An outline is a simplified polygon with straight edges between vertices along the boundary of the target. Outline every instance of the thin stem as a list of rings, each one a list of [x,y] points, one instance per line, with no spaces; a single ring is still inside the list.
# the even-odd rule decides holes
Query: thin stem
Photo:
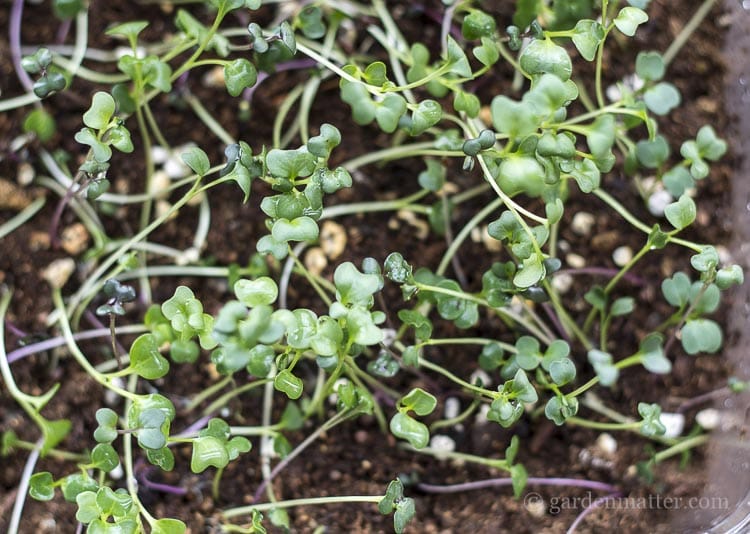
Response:
[[[714,5],[717,0],[704,0],[703,4],[699,7],[688,22],[683,28],[664,53],[662,58],[666,68],[687,42],[696,29],[699,27]]]
[[[17,489],[16,498],[8,526],[8,534],[18,534],[19,528],[30,483],[30,479],[32,475],[44,444],[44,439],[40,438],[36,443],[33,449],[29,455],[25,464]]]
[[[274,509],[289,508],[299,506],[311,506],[325,504],[364,503],[378,503],[383,499],[383,495],[375,496],[338,496],[311,498],[295,499],[275,502],[244,506],[223,511],[222,516],[227,519],[252,513],[254,510],[260,512]]]
[[[419,366],[424,367],[444,376],[459,385],[471,391],[484,396],[492,397],[493,392],[484,388],[479,387],[463,380],[446,369],[438,365],[431,362],[425,358],[419,358]]]
[[[511,486],[513,482],[511,477],[505,478],[496,478],[470,482],[447,485],[439,485],[424,483],[418,483],[416,487],[420,490],[429,493],[454,493],[496,487]],[[529,477],[527,480],[527,485],[575,487],[603,491],[619,491],[616,487],[606,483],[595,481],[582,479]]]
[[[39,197],[17,214],[5,222],[0,227],[0,239],[2,239],[14,231],[19,227],[29,220],[44,207],[46,201],[45,197]]]

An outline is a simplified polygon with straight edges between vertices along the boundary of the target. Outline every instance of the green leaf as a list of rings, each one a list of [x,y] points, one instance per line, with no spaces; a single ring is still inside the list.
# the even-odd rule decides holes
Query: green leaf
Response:
[[[683,347],[688,354],[693,355],[700,352],[711,353],[717,352],[721,347],[723,340],[721,329],[717,323],[708,319],[693,319],[686,322],[681,331],[681,339]]]
[[[594,349],[592,349],[587,354],[588,359],[592,366],[602,386],[608,387],[612,385],[616,382],[619,375],[619,369],[613,365],[611,354]]]
[[[604,38],[604,29],[600,23],[589,19],[584,19],[578,21],[573,30],[572,40],[582,57],[588,61],[592,61],[596,54],[598,47]]]
[[[567,418],[574,416],[578,410],[578,401],[575,397],[571,398],[561,397],[556,396],[551,398],[550,398],[545,407],[545,416],[559,426],[563,424]]]
[[[575,180],[580,190],[585,193],[589,193],[599,188],[600,184],[601,174],[595,163],[588,159],[583,159],[581,160],[576,160],[569,172],[569,173]]]
[[[245,89],[254,86],[257,80],[257,71],[254,65],[244,58],[239,58],[227,63],[224,67],[224,75],[225,83],[228,93],[234,97],[239,96]]]
[[[91,461],[97,469],[107,472],[109,472],[116,468],[120,464],[119,456],[113,447],[108,443],[100,443],[95,446],[91,453]]]
[[[472,71],[467,58],[463,51],[456,41],[449,34],[447,37],[447,64],[451,67],[450,72],[462,77],[471,77]]]
[[[718,253],[713,246],[708,245],[703,247],[701,252],[691,257],[691,264],[698,272],[708,272],[714,269],[718,266],[719,260]]]
[[[572,381],[576,375],[576,370],[575,366],[571,360],[567,358],[563,358],[552,362],[549,366],[549,373],[554,383],[560,386]]]
[[[288,369],[284,369],[278,373],[274,379],[274,388],[286,394],[290,399],[295,400],[301,396],[303,389],[303,384],[302,380],[294,375]]]
[[[391,133],[395,131],[398,126],[400,120],[407,108],[407,102],[401,95],[390,93],[386,95],[383,101],[378,103],[375,112],[375,119],[382,130],[387,133]]]
[[[412,268],[404,259],[400,253],[395,252],[390,254],[389,254],[384,262],[384,273],[387,278],[394,282],[401,284],[413,279]]]
[[[642,361],[643,365],[649,372],[657,374],[666,374],[670,372],[672,367],[670,360],[665,356],[662,345],[663,341],[663,337],[657,333],[652,333],[645,337],[640,346],[639,351],[642,355],[643,359]]]
[[[676,273],[670,278],[663,280],[661,287],[663,294],[668,303],[676,307],[681,307],[687,304],[689,298],[691,283],[689,277],[685,274],[681,272]]]
[[[412,112],[412,122],[410,132],[412,136],[419,135],[440,121],[442,117],[442,109],[439,103],[433,100],[424,100],[418,104],[417,108]]]
[[[373,320],[371,313],[367,310],[356,307],[347,312],[347,329],[353,342],[359,345],[368,346],[380,343],[383,339],[384,335],[381,329],[376,326]]]
[[[165,446],[160,449],[146,449],[147,458],[151,464],[156,466],[165,471],[170,471],[174,469],[175,461],[174,455],[168,447]]]
[[[83,121],[85,125],[93,129],[100,130],[104,129],[108,124],[115,111],[115,102],[110,94],[102,91],[98,91],[93,95],[91,107],[83,114]]]
[[[106,162],[110,160],[112,153],[111,148],[106,144],[100,141],[94,131],[89,128],[83,128],[75,134],[74,139],[78,142],[90,146],[95,160],[98,162]]]
[[[60,72],[54,71],[47,71],[47,73],[34,82],[32,89],[35,95],[40,98],[44,98],[55,92],[63,90],[67,84],[65,77]]]
[[[481,39],[481,45],[472,49],[472,52],[475,58],[483,65],[487,67],[494,65],[498,60],[500,56],[498,46],[492,38],[483,36]]]
[[[29,480],[29,495],[36,500],[45,501],[51,501],[54,497],[54,480],[51,473],[47,472],[40,472],[32,475]]]
[[[521,267],[516,273],[513,279],[514,285],[519,288],[527,288],[534,285],[546,276],[546,271],[542,261],[535,254],[524,260]]]
[[[742,285],[744,282],[744,274],[742,268],[736,264],[729,267],[723,268],[718,271],[716,277],[716,285],[721,290],[725,290],[734,285]]]
[[[40,425],[44,440],[44,444],[41,450],[41,455],[43,456],[58,444],[70,433],[72,426],[71,421],[67,419],[49,420],[42,418],[42,421]]]
[[[657,52],[651,51],[642,51],[638,53],[636,60],[636,73],[642,80],[651,81],[657,81],[662,79],[664,75],[666,67],[662,55]]]
[[[293,180],[298,177],[303,177],[310,176],[315,169],[316,162],[314,156],[308,152],[307,147],[302,147],[298,149],[292,150],[271,149],[266,156],[266,164],[270,173],[274,176]]]
[[[181,156],[182,161],[195,172],[198,176],[205,176],[208,172],[210,168],[210,162],[205,152],[200,148],[196,146],[192,146],[182,153]]]
[[[54,117],[42,108],[36,108],[30,112],[25,118],[23,124],[23,130],[27,133],[34,133],[41,142],[45,142],[51,139],[54,135],[56,131],[56,123]]]
[[[292,55],[296,54],[296,41],[293,30],[288,22],[284,21],[279,27],[278,31],[281,41],[288,50]]]
[[[658,115],[667,115],[671,110],[680,105],[681,101],[681,96],[679,92],[673,84],[666,82],[661,82],[649,88],[643,94],[644,101],[649,110]]]
[[[210,466],[222,468],[229,464],[229,455],[222,440],[213,436],[203,436],[193,440],[193,448],[191,460],[191,470],[195,473],[200,473]]]
[[[135,47],[138,35],[147,27],[149,23],[145,21],[132,21],[113,26],[105,31],[105,34],[111,36],[122,36],[129,40],[132,47]]]
[[[254,280],[240,279],[234,285],[234,292],[240,302],[249,308],[262,305],[269,305],[275,302],[278,295],[278,288],[274,280],[266,276],[262,276]]]
[[[482,37],[492,38],[496,30],[496,24],[493,17],[482,11],[476,10],[470,10],[463,20],[461,29],[463,37],[468,40],[476,40]]]
[[[634,309],[635,304],[635,300],[631,297],[622,297],[615,300],[612,304],[610,311],[611,316],[621,316],[630,314]]]
[[[411,498],[404,498],[396,503],[396,509],[394,513],[394,530],[397,534],[401,534],[404,530],[407,524],[414,516],[416,511],[415,508],[415,501]]]
[[[334,283],[336,287],[336,297],[338,301],[345,305],[358,305],[370,306],[373,295],[382,288],[382,277],[378,275],[361,273],[351,262],[345,262],[338,266],[334,273]]]
[[[406,410],[413,410],[417,415],[424,416],[430,414],[435,408],[437,404],[437,399],[431,394],[420,388],[415,388],[402,398],[399,404]]]
[[[641,401],[638,405],[638,412],[643,419],[641,426],[641,434],[651,437],[664,435],[666,429],[662,422],[660,421],[661,409],[658,404],[648,404]]]
[[[539,120],[536,116],[533,106],[527,102],[516,102],[503,95],[500,95],[493,98],[491,105],[491,113],[493,125],[498,132],[507,134],[512,140],[522,138],[536,131],[539,124]]]
[[[391,431],[396,437],[407,440],[414,448],[420,449],[425,447],[429,441],[429,429],[422,423],[401,412],[397,412],[392,418],[389,425]]]
[[[636,148],[636,156],[640,163],[645,167],[654,169],[666,162],[670,154],[669,146],[665,138],[658,134],[653,140],[642,140],[637,143]]]
[[[86,491],[95,492],[99,489],[98,483],[87,474],[79,472],[66,476],[61,479],[61,487],[64,498],[67,502],[76,502],[77,495]]]
[[[319,232],[318,226],[313,218],[306,216],[296,218],[291,221],[285,218],[281,218],[274,222],[271,235],[276,242],[281,243],[292,241],[311,241],[317,239]]]
[[[326,28],[322,18],[322,12],[320,7],[313,5],[305,8],[299,13],[298,18],[300,27],[305,36],[310,39],[319,39],[325,35]]]
[[[78,509],[75,515],[76,519],[82,523],[87,524],[98,518],[102,513],[97,503],[97,493],[90,491],[86,491],[79,493],[76,497],[76,502],[78,506]]]
[[[151,534],[184,534],[187,530],[187,525],[180,520],[171,518],[163,518],[155,521],[152,525]]]
[[[563,81],[569,80],[572,73],[572,62],[566,50],[562,47],[556,44],[550,39],[534,39],[529,44],[522,52],[519,61],[521,68],[532,77],[546,73],[553,74]]]
[[[662,182],[669,193],[675,198],[679,197],[689,189],[695,186],[695,181],[689,170],[681,166],[676,166],[671,169],[662,175]]]
[[[307,143],[307,148],[310,153],[319,158],[328,158],[332,150],[341,143],[341,135],[338,129],[334,126],[324,122],[320,127],[320,134],[309,139]],[[326,190],[324,185],[324,189],[326,193],[333,192]],[[338,168],[345,172],[343,168]]]
[[[690,225],[695,220],[697,212],[695,203],[687,194],[683,194],[677,201],[670,204],[665,207],[664,212],[667,219],[674,228],[678,230],[681,230]]]
[[[149,380],[153,380],[165,376],[169,370],[169,362],[160,354],[158,345],[153,334],[147,333],[140,336],[132,343],[130,350],[130,362],[129,367],[138,375]]]
[[[709,125],[704,125],[698,132],[696,139],[696,143],[700,151],[701,156],[711,161],[715,161],[721,158],[726,153],[727,147],[727,143],[723,140],[717,137],[713,128]]]
[[[648,15],[642,10],[635,7],[628,6],[622,8],[614,21],[615,26],[624,34],[632,37],[635,33],[638,26],[648,21]]]

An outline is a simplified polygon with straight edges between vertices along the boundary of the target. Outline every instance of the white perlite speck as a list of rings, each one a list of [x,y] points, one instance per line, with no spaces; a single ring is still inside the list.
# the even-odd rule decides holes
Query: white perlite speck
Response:
[[[651,214],[659,217],[663,216],[666,206],[673,202],[674,199],[668,191],[662,189],[654,192],[648,199],[648,209]]]
[[[632,260],[633,256],[633,250],[628,246],[622,246],[615,249],[612,256],[614,262],[617,266],[622,267]]]
[[[681,435],[685,425],[685,415],[678,413],[662,413],[660,416],[660,422],[665,426],[666,430],[663,436],[665,438],[675,438]]]
[[[607,433],[603,433],[598,436],[595,444],[598,451],[602,453],[607,456],[613,455],[617,450],[617,442],[613,436]]]
[[[587,236],[590,234],[595,222],[595,217],[591,214],[587,212],[577,212],[572,219],[571,226],[572,231],[577,234],[583,236]]]
[[[721,415],[719,411],[713,408],[708,408],[698,412],[695,417],[696,422],[705,430],[711,430],[715,429],[719,426],[721,419]]]
[[[435,451],[435,457],[439,459],[444,459],[448,457],[447,453],[453,452],[456,446],[455,442],[450,436],[439,434],[435,434],[430,441],[430,448]]]
[[[457,397],[448,397],[445,401],[444,413],[445,419],[453,419],[459,415],[461,406],[460,401]]]

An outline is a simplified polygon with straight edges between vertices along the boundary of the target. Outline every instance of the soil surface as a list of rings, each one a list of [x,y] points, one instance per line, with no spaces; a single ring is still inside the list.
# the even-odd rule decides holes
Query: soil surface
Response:
[[[601,432],[572,426],[557,427],[543,417],[527,417],[512,429],[523,442],[518,458],[531,476],[587,479],[617,485],[625,500],[593,510],[580,525],[577,532],[672,532],[674,520],[701,521],[700,528],[731,512],[744,495],[741,489],[712,506],[696,520],[686,504],[708,485],[706,450],[694,450],[683,467],[674,459],[655,465],[651,482],[638,475],[633,465],[648,459],[649,443],[635,434],[616,433],[617,453],[606,457],[594,446]],[[276,494],[285,499],[321,496],[381,494],[394,476],[440,485],[503,477],[504,472],[480,466],[442,461],[402,449],[391,436],[382,434],[374,418],[360,418],[327,432],[275,479]],[[41,339],[54,333],[44,323],[53,305],[39,272],[53,260],[69,255],[48,235],[60,197],[38,186],[17,187],[16,176],[29,165],[45,175],[36,145],[17,153],[10,149],[21,128],[25,110],[0,113],[0,179],[11,188],[0,206],[0,221],[7,220],[37,195],[48,195],[46,206],[37,216],[1,241],[0,282],[14,289],[4,340],[9,352],[34,335]],[[406,494],[416,499],[418,516],[407,532],[564,532],[588,504],[602,496],[601,492],[530,484],[518,501],[507,487],[438,495],[407,486]],[[694,136],[700,125],[711,124],[722,138],[730,135],[733,119],[724,106],[725,61],[720,37],[740,13],[717,6],[670,66],[666,78],[679,88],[683,101],[679,111],[658,125],[675,144]],[[140,495],[155,517],[180,517],[194,533],[214,531],[220,510],[249,503],[261,480],[258,457],[259,442],[253,440],[253,451],[232,464],[223,473],[220,501],[211,499],[211,473],[189,473],[189,450],[176,448],[177,468],[171,473],[144,469]],[[627,369],[612,390],[597,390],[603,402],[621,413],[635,414],[638,401],[659,402],[664,411],[676,411],[685,400],[722,387],[733,370],[722,355],[690,357],[676,344],[671,347],[672,374],[654,376],[641,369]],[[37,395],[59,382],[63,385],[44,413],[49,418],[73,418],[73,431],[61,446],[74,452],[93,446],[94,411],[102,406],[103,394],[77,365],[62,352],[48,351],[12,364],[15,380],[24,391]],[[381,262],[390,251],[405,251],[421,265],[436,267],[447,245],[440,239],[419,240],[416,228],[389,213],[348,216],[336,220],[347,230],[348,250],[335,263],[372,256]],[[254,91],[250,120],[237,119],[237,101],[190,78],[179,90],[194,92],[232,135],[257,147],[269,144],[276,111],[285,94],[308,75],[304,72],[283,72],[273,75]],[[204,257],[213,265],[245,264],[265,231],[256,196],[243,205],[234,183],[211,191],[212,221]],[[628,233],[625,223],[579,192],[567,209],[560,237],[589,264],[613,268],[612,251],[620,245],[640,248],[640,237]],[[644,283],[676,270],[689,270],[689,255],[672,247],[639,265],[620,293],[637,297],[636,315],[617,327],[612,349],[630,354],[641,337],[660,322],[667,309],[657,289]],[[611,83],[631,73],[638,50],[665,50],[702,2],[653,0],[649,19],[631,40],[611,43],[604,68]],[[732,175],[740,165],[736,151],[712,167],[711,177],[700,183],[698,222],[688,237],[704,242],[730,245],[732,237]],[[345,504],[291,509],[289,513],[294,532],[312,532],[322,525],[330,532],[390,532],[393,522],[369,505]],[[336,164],[389,142],[374,127],[362,128],[352,125],[349,108],[340,102],[337,84],[324,81],[314,103],[310,124],[334,123],[348,142],[334,153]],[[337,194],[335,203],[401,197],[417,190],[418,161],[399,161],[391,164],[365,166],[355,174],[355,187]],[[148,19],[147,41],[173,29],[170,15],[151,3],[90,1],[89,44],[96,49],[112,46],[102,31],[114,21]],[[221,161],[223,148],[176,97],[160,99],[153,108],[166,136],[175,146],[191,140],[206,150],[212,161]],[[96,87],[77,80],[72,88],[44,102],[58,122],[58,132],[44,147],[82,154],[72,137]],[[512,433],[492,423],[470,420],[448,431],[460,452],[502,458]],[[58,497],[50,503],[27,500],[22,532],[76,532],[75,508]],[[25,4],[22,43],[32,45],[74,40],[75,29],[63,33],[48,4]],[[193,367],[184,366],[153,385],[178,403],[216,380],[206,357]],[[213,314],[229,296],[225,282],[189,277],[162,277],[151,287],[156,303],[170,297],[177,284],[189,285]],[[393,2],[400,28],[409,40],[437,41],[439,35],[429,11],[443,9],[437,1],[427,11]],[[0,531],[5,529],[28,452],[16,451],[0,463]],[[182,250],[191,244],[199,208],[188,207],[149,239]],[[10,6],[0,5],[0,89],[3,99],[24,93],[11,64],[7,32]],[[498,256],[479,242],[465,243],[459,260],[470,289],[479,287],[481,274]],[[36,430],[3,387],[0,391],[0,431],[11,430],[31,442],[38,438]],[[110,177],[117,192],[141,192],[144,182],[137,158],[115,157]],[[388,385],[426,385],[439,397],[438,413],[449,396],[458,397],[464,409],[471,400],[435,375],[401,375]],[[637,215],[649,217],[630,180],[616,170],[605,177],[602,186]],[[261,397],[252,393],[230,402],[228,422],[245,425],[259,424]],[[131,207],[102,218],[108,235],[127,236],[138,226],[139,209]],[[428,357],[454,371],[476,367],[476,353],[433,348]],[[322,308],[303,280],[292,278],[289,305]],[[579,209],[594,212],[596,219],[593,237],[581,237],[570,230],[570,219]],[[509,85],[508,73],[499,68],[496,78],[475,89],[485,103]],[[490,195],[456,209],[451,225],[458,229]],[[461,173],[458,164],[449,170],[449,179],[463,189],[477,183],[478,174]],[[46,458],[36,468],[60,476],[73,472],[75,466]],[[485,318],[475,333],[511,340],[511,333]],[[392,312],[404,305],[396,288],[389,288],[380,306]],[[186,495],[173,495],[148,486],[148,480],[190,488]],[[105,341],[82,345],[95,364],[104,359]],[[577,279],[568,298],[580,300],[593,278]],[[82,271],[65,286],[65,295],[74,291],[85,274],[83,256],[76,256]],[[77,223],[73,210],[62,211],[59,231]],[[287,438],[296,445],[316,428],[312,423]],[[119,325],[142,316],[143,304],[130,308]],[[711,400],[685,410],[689,429],[697,410],[709,405]],[[178,431],[194,422],[179,415],[172,428]],[[497,12],[499,28],[509,24],[511,12]],[[93,315],[82,320],[81,328],[100,327]],[[731,347],[743,324],[725,333]],[[578,372],[583,380],[593,373],[582,360]],[[274,13],[264,7],[259,22],[270,22]],[[739,425],[726,434],[730,439],[745,431]],[[449,336],[451,325],[436,322]],[[346,152],[360,146],[361,153]]]

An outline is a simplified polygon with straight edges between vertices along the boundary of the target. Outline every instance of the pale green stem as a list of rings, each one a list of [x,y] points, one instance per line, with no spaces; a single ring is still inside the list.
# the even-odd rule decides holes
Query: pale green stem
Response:
[[[39,197],[16,215],[1,225],[0,226],[0,239],[1,239],[8,235],[34,216],[45,205],[46,199],[43,197]]]

